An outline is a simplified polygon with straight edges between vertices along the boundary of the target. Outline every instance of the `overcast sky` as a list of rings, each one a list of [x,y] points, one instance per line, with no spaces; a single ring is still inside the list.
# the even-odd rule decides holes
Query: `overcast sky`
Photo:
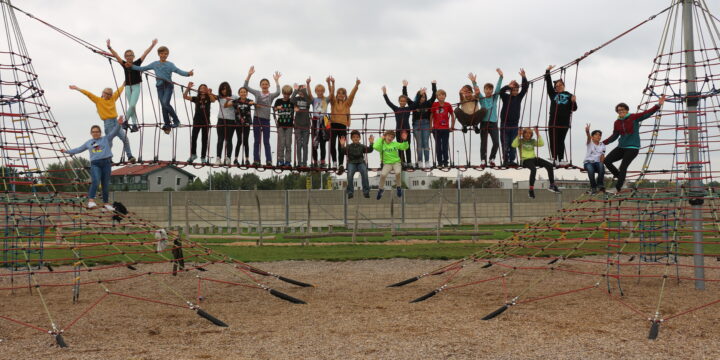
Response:
[[[182,69],[196,71],[193,78],[173,77],[178,82],[206,83],[215,90],[222,81],[229,81],[234,92],[242,83],[251,64],[258,70],[250,85],[278,70],[282,72],[281,84],[292,84],[312,75],[313,85],[332,73],[340,86],[351,88],[356,76],[363,80],[353,108],[354,114],[390,111],[382,100],[381,85],[388,85],[391,98],[396,99],[403,79],[408,79],[411,93],[437,79],[439,87],[447,90],[450,102],[457,102],[457,90],[467,82],[467,72],[477,72],[480,83],[497,81],[496,67],[505,70],[505,82],[519,78],[518,69],[524,66],[530,78],[541,75],[548,64],[564,64],[670,5],[670,0],[548,1],[424,1],[312,1],[55,1],[25,0],[15,5],[94,44],[104,47],[105,39],[110,38],[118,51],[128,48],[139,54],[156,38],[171,51],[169,59]],[[573,162],[580,165],[585,152],[583,126],[587,123],[608,133],[615,117],[613,109],[618,102],[628,102],[633,109],[641,98],[662,31],[664,16],[660,17],[585,60],[581,65],[576,89],[570,82],[567,89],[577,95],[579,107],[573,118]],[[38,22],[18,13],[21,28],[47,98],[71,146],[76,146],[89,137],[88,127],[99,122],[94,106],[82,95],[66,88],[71,83],[99,94],[102,88],[113,85],[113,77],[107,61]],[[189,129],[180,129],[179,161],[188,158]],[[506,171],[495,174],[500,177],[526,178],[526,171]],[[474,135],[473,163],[479,163],[479,136]],[[177,111],[183,123],[190,121],[179,97]],[[585,178],[584,173],[562,171],[561,176],[567,178]],[[151,158],[151,142],[146,138],[144,158]],[[130,134],[136,154],[140,138],[136,133]],[[170,136],[162,135],[162,147],[170,148]],[[145,122],[155,121],[150,111],[146,108]],[[463,145],[458,132],[455,137],[458,149]],[[113,147],[117,160],[121,147],[119,143]],[[147,58],[151,61],[158,59],[154,50]],[[215,155],[213,134],[210,154]],[[371,157],[373,166],[379,162],[376,155]],[[169,160],[168,149],[160,157]],[[192,172],[205,176],[205,169]]]

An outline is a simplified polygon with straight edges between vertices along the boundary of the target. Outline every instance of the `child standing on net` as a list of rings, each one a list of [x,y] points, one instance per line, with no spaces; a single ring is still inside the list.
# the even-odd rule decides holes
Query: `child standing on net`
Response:
[[[264,148],[265,157],[267,166],[272,166],[272,160],[270,144],[270,116],[273,100],[279,96],[280,92],[279,78],[282,77],[280,73],[276,71],[273,76],[276,86],[276,91],[272,93],[269,92],[270,82],[268,79],[261,79],[260,84],[261,91],[249,87],[249,81],[251,77],[255,72],[254,66],[251,66],[249,70],[243,86],[254,96],[256,105],[255,108],[255,115],[253,119],[253,128],[254,142],[253,153],[255,166],[260,166],[260,155],[261,141]]]
[[[277,166],[282,167],[288,167],[292,166],[291,162],[292,158],[292,138],[293,134],[294,104],[290,98],[294,88],[286,84],[282,89],[282,98],[276,100],[274,105],[278,140],[277,153]]]
[[[544,145],[543,140],[539,133],[537,126],[534,130],[538,140],[533,139],[533,129],[529,128],[523,129],[521,133],[516,137],[511,146],[514,148],[520,148],[520,153],[521,165],[530,170],[529,186],[529,198],[535,199],[534,187],[536,175],[536,168],[539,166],[546,169],[550,183],[548,190],[556,193],[560,192],[554,181],[554,172],[553,165],[549,162],[536,156],[536,148]]]
[[[312,101],[313,110],[312,117],[312,132],[311,136],[312,148],[312,167],[315,168],[326,168],[326,159],[327,143],[330,137],[328,129],[330,125],[329,114],[328,112],[329,100],[325,95],[325,85],[319,84],[314,87],[316,96]]]
[[[190,96],[189,93],[195,83],[190,82],[184,92],[183,97],[195,105],[195,109],[192,126],[191,137],[191,154],[188,163],[193,163],[197,158],[197,138],[201,133],[201,163],[205,164],[209,162],[207,155],[208,147],[211,103],[218,99],[205,84],[201,84],[198,88],[198,92],[197,96]]]
[[[217,142],[216,151],[217,157],[214,165],[219,166],[223,165],[228,166],[231,164],[232,150],[233,152],[232,138],[236,130],[237,123],[235,109],[232,104],[237,98],[232,94],[231,85],[227,82],[222,82],[218,89],[218,96],[219,108],[216,128],[217,134]],[[225,149],[224,154],[224,161],[223,158],[223,148]]]
[[[395,137],[395,131],[389,130],[384,133],[383,138],[374,141],[373,148],[380,153],[382,165],[378,194],[376,199],[380,200],[383,194],[385,182],[388,174],[393,171],[395,175],[395,184],[398,198],[402,196],[402,167],[399,152],[409,148],[409,142],[407,142],[407,132],[403,131],[399,137],[405,142],[400,142],[394,141]]]
[[[548,125],[549,138],[550,142],[550,152],[554,165],[565,166],[569,164],[564,158],[565,154],[565,139],[571,126],[572,113],[577,110],[576,97],[571,93],[565,90],[565,84],[563,80],[559,79],[553,82],[551,76],[550,72],[555,66],[550,64],[546,70],[544,77],[546,82],[546,90],[551,101]]]
[[[138,71],[154,70],[156,78],[156,87],[160,104],[162,109],[162,113],[164,124],[162,128],[165,133],[169,134],[172,128],[177,128],[180,124],[179,118],[170,103],[173,95],[174,86],[172,80],[172,73],[187,77],[193,75],[193,69],[187,72],[179,69],[171,62],[167,61],[169,54],[169,49],[162,45],[158,50],[159,61],[155,61],[146,66],[131,65],[130,69]],[[172,117],[172,125],[170,121]]]
[[[136,106],[141,93],[142,83],[142,73],[128,67],[134,64],[140,66],[148,54],[157,43],[157,39],[153,40],[149,48],[147,48],[140,58],[135,61],[135,55],[133,51],[128,49],[124,53],[124,61],[119,55],[111,46],[109,38],[107,41],[107,47],[118,62],[122,65],[124,70],[126,90],[125,92],[127,104],[127,108],[126,115],[127,121],[123,123],[123,128],[127,129],[130,124],[130,131],[135,132],[139,131],[136,110]]]
[[[96,106],[97,111],[104,124],[105,132],[107,134],[111,133],[114,128],[118,126],[117,120],[118,116],[116,108],[116,102],[125,87],[124,83],[114,94],[111,88],[105,88],[102,92],[101,96],[99,97],[86,90],[79,88],[73,84],[68,87],[72,90],[76,90],[87,96]],[[127,161],[135,164],[136,160],[132,154],[128,138],[124,130],[117,133],[123,143],[123,148],[127,157]]]
[[[417,146],[416,145],[417,160],[416,167],[423,168],[427,168],[431,167],[430,156],[430,147],[429,140],[431,131],[430,110],[436,98],[436,82],[434,79],[431,86],[432,88],[432,95],[428,100],[425,88],[420,89],[416,94],[414,103],[416,107],[412,117],[412,126]]]
[[[251,110],[256,103],[248,98],[249,91],[243,87],[238,90],[238,98],[234,101],[233,105],[235,108],[237,119],[237,126],[236,128],[238,140],[235,149],[235,156],[234,165],[241,165],[239,159],[241,147],[244,149],[244,161],[242,164],[246,166],[250,165],[249,158],[249,138],[250,128],[252,124]]]
[[[497,105],[502,84],[503,78],[503,71],[499,68],[495,70],[499,76],[496,87],[490,83],[486,83],[483,88],[484,96],[479,98],[480,105],[487,110],[480,123],[481,135],[481,166],[488,166],[487,149],[487,137],[490,136],[492,144],[490,155],[490,159],[489,166],[495,167],[495,158],[499,147],[497,119]],[[476,82],[476,75],[473,75],[472,80],[473,86],[477,95],[479,95],[479,89]]]
[[[605,154],[606,148],[605,144],[601,142],[602,132],[599,130],[590,131],[590,124],[587,124],[585,128],[587,139],[587,147],[586,156],[584,160],[584,168],[587,172],[590,182],[591,188],[590,193],[595,195],[598,191],[605,192],[604,181],[604,173],[605,167],[603,163],[605,158]]]
[[[516,150],[510,146],[513,140],[517,137],[519,124],[521,115],[521,108],[522,100],[527,92],[529,85],[524,69],[520,68],[520,74],[522,78],[522,84],[521,88],[515,80],[511,81],[510,84],[500,89],[500,96],[502,100],[502,104],[500,114],[500,135],[502,151],[503,167],[516,167]]]
[[[348,199],[352,199],[354,195],[354,176],[356,172],[360,172],[363,195],[365,198],[369,198],[370,187],[369,184],[367,164],[365,160],[365,154],[373,152],[374,138],[371,134],[369,140],[371,147],[360,143],[360,132],[354,129],[351,133],[351,139],[352,143],[346,146],[346,138],[340,138],[340,149],[348,155],[347,166],[347,185],[346,190]]]
[[[326,80],[328,84],[329,92],[329,101],[331,105],[331,111],[330,148],[331,156],[337,167],[337,174],[341,176],[344,171],[344,153],[337,148],[338,139],[347,135],[347,130],[350,126],[351,120],[351,107],[361,81],[357,78],[355,85],[348,96],[346,88],[338,88],[336,94],[335,89],[335,79],[330,75]]]
[[[309,146],[310,130],[311,126],[310,121],[310,107],[313,101],[312,96],[309,92],[310,78],[308,78],[305,85],[296,86],[295,90],[291,99],[296,108],[294,126],[295,146],[296,160],[299,167],[307,167]]]
[[[445,90],[441,89],[437,91],[437,102],[434,103],[431,108],[431,116],[432,130],[436,144],[436,160],[439,167],[449,167],[449,138],[450,132],[454,130],[455,126],[455,116],[452,109],[452,105],[446,102],[445,103],[446,95]],[[452,118],[452,122],[450,122],[450,118]]]
[[[111,128],[110,132],[106,133],[106,136],[102,136],[102,131],[98,125],[91,126],[91,134],[92,138],[79,147],[68,150],[62,149],[59,151],[73,155],[86,151],[90,151],[90,164],[91,184],[88,194],[88,208],[93,208],[97,206],[95,199],[98,186],[102,185],[102,197],[105,209],[112,211],[115,210],[109,202],[109,189],[112,161],[112,154],[111,150],[113,138],[120,132],[120,128],[123,123],[123,117],[121,116],[116,120],[117,125]]]
[[[415,103],[408,98],[407,93],[407,80],[402,80],[403,88],[402,95],[399,96],[398,101],[398,106],[397,106],[391,102],[387,95],[387,90],[386,86],[382,86],[383,95],[385,102],[394,112],[396,123],[396,133],[404,132],[408,133],[407,140],[403,140],[399,142],[408,141],[406,142],[411,142],[409,134],[410,128],[410,114],[415,108]],[[412,166],[411,151],[408,146],[408,149],[400,152],[400,157],[403,168],[407,168]]]

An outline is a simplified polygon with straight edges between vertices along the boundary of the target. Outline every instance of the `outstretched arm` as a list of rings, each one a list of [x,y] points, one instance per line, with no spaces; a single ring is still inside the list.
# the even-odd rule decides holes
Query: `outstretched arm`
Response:
[[[69,88],[69,89],[78,91],[87,96],[91,101],[96,102],[99,100],[99,97],[86,90],[80,88],[74,85],[70,85]]]
[[[186,100],[191,101],[192,99],[192,98],[189,94],[190,91],[194,84],[193,82],[189,82],[183,93],[183,98]]]
[[[554,65],[550,65],[546,70],[544,77],[546,82],[546,90],[548,94],[550,97],[554,97],[556,94],[552,80],[550,72],[554,67]]]
[[[591,140],[590,125],[589,123],[588,123],[585,128],[586,138],[586,144],[590,144]]]
[[[387,92],[387,88],[384,85],[382,88],[383,93],[383,97],[386,103],[393,111],[397,111],[398,107],[394,104],[391,101],[387,95],[386,90]]]
[[[147,48],[139,59],[142,63],[144,61],[146,57],[154,47],[157,43],[158,41],[157,39],[153,39],[150,46]]]
[[[119,55],[111,46],[111,42],[110,39],[107,39],[106,42],[108,50],[110,51],[113,56],[117,61],[117,62],[121,64],[121,65],[125,63],[125,62]]]
[[[331,103],[333,103],[335,99],[335,80],[332,76],[328,76],[326,80],[328,85],[328,89],[329,93],[328,100]]]
[[[355,96],[358,90],[358,88],[361,82],[359,78],[357,78],[356,81],[355,85],[351,91],[349,96],[348,97],[348,106],[352,106],[354,99]]]

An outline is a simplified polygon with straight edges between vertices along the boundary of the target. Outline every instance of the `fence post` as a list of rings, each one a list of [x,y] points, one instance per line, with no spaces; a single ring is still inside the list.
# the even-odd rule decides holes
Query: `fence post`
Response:
[[[230,226],[230,207],[231,203],[230,194],[229,190],[226,190],[225,195],[225,199],[226,207],[225,211],[226,223],[226,232],[228,232],[229,234]]]
[[[360,202],[359,196],[358,196],[355,202],[355,214],[353,231],[352,236],[352,243],[355,244],[356,242],[356,238],[358,229],[359,213],[359,200]]]
[[[406,221],[405,208],[406,203],[405,200],[407,197],[408,192],[406,191],[404,191],[404,196],[402,196],[401,201],[401,222],[404,224]]]
[[[189,221],[189,201],[190,203],[189,197],[186,197],[185,208],[185,231],[186,237],[189,241],[190,228]]]
[[[441,188],[438,192],[439,196],[440,196],[439,203],[438,218],[436,230],[436,239],[437,243],[440,243],[440,233],[442,217],[444,198],[442,191],[442,189]]]
[[[256,189],[255,194],[255,198],[257,209],[258,226],[259,230],[259,237],[256,243],[256,245],[262,246],[263,244],[263,236],[264,230],[262,226],[261,208],[258,194]]]
[[[508,201],[509,207],[509,217],[511,224],[514,220],[514,188],[510,188]]]
[[[168,228],[172,227],[172,193],[173,192],[169,191],[166,193],[168,194],[167,203],[168,208],[167,209],[168,215],[167,220],[167,224]]]
[[[239,235],[241,231],[241,219],[240,221],[241,215],[241,190],[237,190],[237,215],[236,213],[237,219],[236,218],[237,231]]]
[[[461,222],[461,186],[459,181],[458,180],[457,189],[457,194],[456,198],[457,204],[457,225],[460,226]]]
[[[310,191],[309,187],[306,191],[307,214],[306,223],[306,235],[308,235],[308,236],[305,240],[304,245],[309,245],[309,234],[312,232],[311,227],[311,216],[310,195]]]
[[[288,227],[289,227],[290,222],[289,218],[290,214],[289,205],[289,192],[286,188],[285,193],[285,200],[284,198],[285,206],[285,226]]]
[[[476,198],[475,187],[473,187],[472,190],[473,207],[474,225],[474,231],[477,233],[479,229],[478,228],[477,206],[477,202]],[[476,235],[473,235],[472,240],[474,243],[477,239]]]
[[[348,201],[347,196],[346,196],[344,191],[342,191],[343,201],[343,219],[344,227],[348,228]]]
[[[391,238],[394,236],[395,232],[395,220],[394,201],[395,196],[391,196],[390,199],[390,208],[391,226],[390,228]]]

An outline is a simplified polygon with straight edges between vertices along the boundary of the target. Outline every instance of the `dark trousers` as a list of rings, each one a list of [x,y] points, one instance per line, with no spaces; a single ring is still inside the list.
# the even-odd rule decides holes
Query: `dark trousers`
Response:
[[[436,160],[439,165],[448,165],[449,161],[449,137],[450,133],[449,129],[434,129],[433,134],[435,138],[436,146],[435,145],[436,153]]]
[[[235,130],[237,134],[237,144],[235,148],[235,158],[239,157],[241,147],[245,148],[244,149],[244,155],[245,159],[249,159],[249,142],[250,126],[246,124],[241,124],[243,125],[236,126]]]
[[[200,121],[194,121],[193,126],[191,133],[191,155],[197,155],[197,150],[196,152],[198,136],[202,133],[201,142],[201,157],[203,158],[207,157],[208,144],[209,134],[209,128],[207,123]]]
[[[549,162],[543,159],[539,158],[530,158],[532,159],[527,159],[522,162],[522,166],[530,170],[530,176],[529,180],[531,188],[535,184],[537,167],[543,167],[546,169],[550,183],[554,185],[554,172],[553,165]]]
[[[550,125],[549,130],[548,128],[549,134],[548,134],[550,145],[550,150],[551,156],[554,160],[563,161],[565,154],[565,140],[570,127],[565,126],[557,125]]]
[[[396,134],[397,142],[400,143],[407,142],[411,142],[411,133],[410,129],[396,129]],[[408,149],[399,151],[399,155],[402,163],[410,163],[412,162],[410,146]],[[401,137],[401,133],[403,132],[407,133],[407,139],[402,141]]]
[[[344,162],[345,154],[338,146],[339,138],[343,137],[347,138],[347,126],[342,124],[336,123],[331,123],[330,133],[330,149],[331,157],[336,166],[336,167],[343,166]]]
[[[625,181],[627,169],[631,163],[639,153],[639,149],[625,148],[616,147],[605,157],[604,164],[617,180],[616,187],[617,191],[621,189]],[[621,160],[621,164],[619,169],[615,167],[613,163]]]
[[[236,120],[224,119],[218,118],[217,125],[217,145],[216,149],[218,158],[222,157],[223,143],[225,146],[225,157],[231,157],[233,148],[232,139],[233,135],[235,132]]]
[[[518,133],[518,129],[517,124],[505,127],[501,131],[501,144],[503,151],[503,160],[506,162],[515,162],[516,158],[516,149],[511,146],[512,142],[516,138]]]
[[[487,161],[487,139],[489,134],[492,142],[492,146],[490,155],[490,159],[493,160],[495,159],[499,147],[498,142],[498,129],[497,122],[481,121],[481,159]]]
[[[272,158],[270,144],[270,120],[256,117],[253,117],[253,129],[254,141],[253,154],[255,162],[260,162],[261,156],[260,150],[261,144],[264,148],[265,158],[268,163],[272,161]]]

